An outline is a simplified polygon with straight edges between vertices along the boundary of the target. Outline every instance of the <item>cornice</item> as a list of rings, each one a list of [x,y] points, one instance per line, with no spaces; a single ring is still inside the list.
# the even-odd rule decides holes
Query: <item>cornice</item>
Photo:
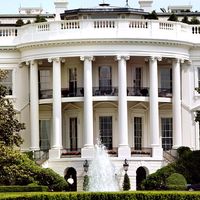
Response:
[[[116,44],[137,45],[142,45],[140,44],[149,45],[159,45],[176,46],[185,46],[189,48],[194,46],[192,43],[179,41],[167,40],[146,39],[139,39],[136,38],[132,39],[92,39],[68,40],[64,40],[48,41],[44,41],[32,43],[21,44],[17,45],[17,49],[19,49],[22,51],[34,48],[46,47],[65,46],[83,45],[87,44],[91,45],[102,44],[113,44],[118,45]]]

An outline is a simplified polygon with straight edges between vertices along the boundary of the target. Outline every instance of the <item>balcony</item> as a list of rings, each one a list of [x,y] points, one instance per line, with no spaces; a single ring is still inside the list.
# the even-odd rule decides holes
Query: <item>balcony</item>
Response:
[[[8,44],[13,42],[13,45],[17,45],[21,46],[32,43],[55,41],[61,41],[65,40],[67,41],[79,39],[88,40],[97,39],[130,39],[134,39],[141,40],[139,39],[154,40],[175,41],[184,42],[199,43],[200,41],[199,34],[200,36],[200,25],[190,25],[178,22],[162,21],[154,20],[126,19],[84,19],[80,20],[74,20],[47,22],[35,24],[26,25],[18,28],[11,29],[3,27],[0,28],[0,41],[4,42],[5,38],[10,39],[10,41]]]
[[[152,157],[152,149],[150,148],[142,147],[139,149],[135,149],[133,146],[131,149],[131,156],[134,157]]]
[[[118,87],[97,87],[93,87],[93,96],[118,96]],[[147,87],[127,87],[127,96],[142,96],[144,97],[149,96],[149,88]],[[83,97],[84,95],[84,88],[82,87],[78,88],[75,89],[77,90],[69,90],[69,88],[62,88],[61,90],[61,94],[62,98],[71,97]],[[172,89],[166,88],[158,88],[158,95],[159,97],[172,98]],[[51,99],[53,96],[53,90],[51,89],[48,89],[44,90],[40,90],[39,93],[39,99]]]
[[[118,88],[116,87],[93,87],[93,96],[118,96]]]

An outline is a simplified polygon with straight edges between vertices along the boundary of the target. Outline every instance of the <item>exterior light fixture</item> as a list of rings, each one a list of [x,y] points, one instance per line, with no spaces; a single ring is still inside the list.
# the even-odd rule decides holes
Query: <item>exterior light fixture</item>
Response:
[[[83,164],[84,171],[87,173],[88,172],[89,164],[87,160],[85,160]]]
[[[128,170],[129,165],[127,159],[125,159],[124,162],[123,167],[125,172],[129,171]]]

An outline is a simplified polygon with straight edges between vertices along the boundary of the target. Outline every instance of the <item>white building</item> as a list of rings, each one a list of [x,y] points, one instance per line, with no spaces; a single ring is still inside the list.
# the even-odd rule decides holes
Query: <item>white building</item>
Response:
[[[194,150],[199,149],[199,128],[198,123],[194,122],[195,112],[200,106],[200,96],[194,89],[200,85],[200,26],[167,21],[162,18],[171,13],[160,13],[160,20],[146,20],[144,16],[148,14],[142,8],[136,9],[127,7],[113,7],[108,4],[103,4],[95,8],[66,10],[67,1],[55,1],[57,12],[64,11],[61,15],[61,20],[49,20],[45,23],[31,24],[19,27],[0,25],[0,68],[8,70],[9,76],[4,82],[8,87],[8,97],[13,101],[15,108],[19,113],[19,119],[26,124],[26,130],[21,132],[24,142],[21,151],[34,151],[34,154],[42,159],[48,154],[50,158],[45,161],[44,165],[53,169],[60,174],[67,177],[71,175],[75,179],[74,188],[81,191],[84,173],[83,164],[86,159],[91,163],[97,136],[100,137],[107,148],[116,169],[117,179],[122,183],[124,173],[123,168],[124,160],[128,159],[129,165],[128,174],[131,181],[131,186],[134,191],[141,177],[154,172],[167,163],[171,157],[172,149],[176,149],[181,146],[188,146]],[[140,5],[149,11],[152,1],[140,1]],[[58,12],[55,19],[59,19]],[[19,17],[24,19],[25,15]]]

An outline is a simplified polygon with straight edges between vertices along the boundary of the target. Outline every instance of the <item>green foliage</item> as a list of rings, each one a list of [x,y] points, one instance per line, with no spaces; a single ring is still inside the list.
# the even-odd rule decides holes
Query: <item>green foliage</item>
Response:
[[[146,16],[144,17],[147,19],[158,20],[158,18],[157,14],[155,10],[154,10]]]
[[[172,174],[166,179],[166,183],[167,189],[174,190],[185,190],[186,188],[187,181],[186,181],[185,177],[181,174],[178,173],[174,173]]]
[[[177,150],[178,156],[180,158],[187,156],[188,153],[191,153],[191,151],[189,147],[183,146],[181,148],[180,146]]]
[[[16,145],[16,146],[20,146],[21,145],[23,141],[19,133],[21,130],[25,129],[25,125],[22,123],[20,123],[16,117],[16,113],[10,100],[5,98],[7,88],[2,85],[0,85],[0,143],[4,145],[12,147]],[[4,79],[6,77],[6,73],[8,72],[0,70],[0,80]]]
[[[188,19],[188,16],[186,14],[181,21],[183,23],[189,24],[190,23]]]
[[[27,200],[89,200],[93,199],[98,200],[147,200],[200,200],[200,193],[190,192],[184,191],[186,192],[175,192],[177,191],[169,192],[161,192],[155,191],[157,192],[99,192],[71,193],[57,193],[43,192],[15,193],[14,194],[2,193],[0,195],[0,199],[6,199],[13,200],[11,199],[20,200],[20,199]]]
[[[48,186],[51,191],[60,191],[67,190],[67,186],[68,186],[66,181],[65,180],[65,179],[60,176],[55,172],[51,169],[45,169],[43,168],[39,170],[37,174],[36,172],[35,179],[35,180],[39,182],[41,185],[45,185]]]
[[[83,191],[88,191],[89,189],[89,176],[87,175],[84,176],[83,187]]]
[[[46,18],[44,16],[38,15],[37,14],[35,21],[34,22],[36,23],[47,22]]]
[[[168,21],[173,21],[177,22],[178,21],[178,17],[173,13],[169,16]]]
[[[196,16],[193,16],[191,20],[190,19],[190,24],[200,24],[200,22],[197,18]]]
[[[123,190],[126,191],[130,190],[130,181],[129,177],[127,173],[125,173],[124,176],[123,186]]]
[[[48,191],[48,187],[46,186],[0,186],[0,192],[31,192],[35,191],[33,192],[38,191],[36,192],[43,191]]]
[[[24,25],[24,21],[21,19],[19,19],[16,21],[16,25],[19,26],[23,26]]]
[[[27,155],[21,153],[17,150],[13,150],[12,148],[4,146],[5,145],[0,145],[0,185],[27,185],[33,183],[35,184],[48,186],[49,190],[58,191],[66,190],[67,186],[67,183],[64,178],[54,172],[53,170],[49,169],[44,169],[39,166],[35,164],[35,162],[29,159]]]
[[[176,172],[174,166],[174,164],[170,164],[158,170],[154,173],[150,175],[143,181],[141,185],[142,189],[149,190],[161,190],[166,189],[166,179],[172,174]]]

